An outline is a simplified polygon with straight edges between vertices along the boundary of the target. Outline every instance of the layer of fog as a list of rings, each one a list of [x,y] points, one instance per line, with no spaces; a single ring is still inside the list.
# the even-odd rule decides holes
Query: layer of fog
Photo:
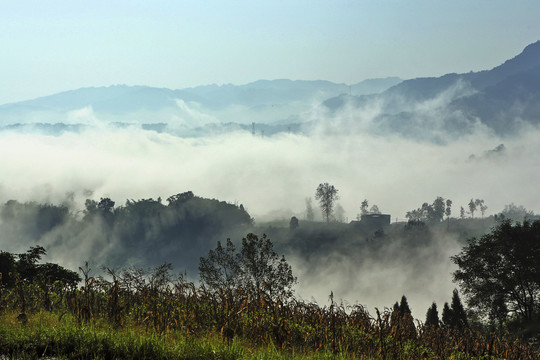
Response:
[[[342,244],[329,247],[327,253],[306,259],[304,255],[296,253],[289,257],[299,279],[296,289],[298,294],[305,300],[315,301],[321,305],[327,305],[330,292],[332,291],[336,300],[346,306],[360,304],[366,307],[371,314],[375,314],[375,309],[391,308],[394,302],[399,301],[402,295],[406,296],[414,317],[423,321],[427,310],[433,302],[437,303],[440,312],[445,301],[449,303],[453,289],[458,287],[452,280],[452,273],[458,268],[449,258],[459,253],[461,246],[455,237],[443,232],[436,232],[432,242],[413,245],[410,238],[395,238],[390,242],[382,239],[374,240],[385,243],[375,250],[359,247],[354,244]]]
[[[322,182],[328,182],[338,187],[341,203],[349,219],[355,218],[362,200],[366,198],[394,218],[403,218],[406,212],[440,196],[454,200],[454,209],[467,205],[471,197],[485,199],[489,214],[501,211],[506,203],[514,202],[534,211],[540,210],[540,200],[534,194],[534,184],[540,173],[540,164],[535,160],[540,147],[538,130],[534,129],[524,132],[520,137],[501,139],[479,133],[458,139],[444,146],[431,143],[408,140],[397,136],[376,136],[358,132],[323,134],[308,136],[285,134],[269,137],[252,136],[249,132],[232,133],[204,139],[186,139],[134,128],[122,129],[101,128],[56,136],[0,133],[0,168],[0,202],[12,199],[60,202],[67,192],[74,192],[80,204],[84,201],[86,189],[92,191],[96,199],[107,196],[122,204],[127,199],[164,197],[189,190],[200,196],[243,203],[257,220],[263,220],[265,215],[278,209],[302,217],[306,197],[313,196],[317,185]],[[506,150],[497,156],[485,156],[486,151],[494,148],[503,142]]]
[[[253,136],[250,132],[242,131],[201,138],[183,138],[168,134],[142,130],[138,127],[119,128],[106,126],[89,108],[70,115],[75,123],[86,118],[92,125],[79,133],[69,132],[56,136],[4,131],[0,133],[0,203],[10,200],[67,203],[75,209],[82,209],[86,198],[110,197],[120,205],[129,199],[166,197],[189,190],[199,196],[243,204],[258,223],[293,216],[305,218],[305,197],[313,197],[318,183],[328,182],[336,186],[347,220],[355,219],[362,200],[367,199],[394,219],[403,220],[406,212],[440,196],[453,201],[453,216],[458,216],[460,205],[466,209],[470,198],[484,199],[490,214],[500,212],[506,204],[516,203],[536,212],[540,211],[540,200],[535,190],[540,171],[537,155],[540,151],[540,130],[524,125],[521,133],[514,137],[498,138],[480,124],[471,124],[469,134],[456,137],[446,136],[443,125],[434,121],[441,112],[440,102],[434,101],[435,105],[418,108],[419,118],[411,126],[437,136],[438,141],[422,141],[383,131],[374,121],[381,112],[380,104],[374,102],[360,109],[349,106],[334,115],[316,107],[304,116],[304,121],[314,121],[318,124],[309,135],[282,133],[271,137]],[[324,304],[331,289],[338,298],[378,307],[389,305],[403,294],[408,296],[416,316],[421,317],[432,301],[447,302],[455,285],[451,283],[452,265],[448,258],[459,250],[456,240],[444,238],[426,251],[432,261],[419,266],[396,254],[389,254],[388,261],[358,262],[356,258],[340,252],[330,252],[315,265],[293,256],[291,260],[299,277],[298,294],[307,299],[312,297]],[[48,260],[71,258],[69,263],[85,261],[82,255],[50,252]],[[106,243],[82,242],[79,254],[84,254],[86,249],[109,251]],[[0,248],[11,250],[15,244],[5,244],[0,237]],[[501,143],[505,143],[503,151],[489,152]]]

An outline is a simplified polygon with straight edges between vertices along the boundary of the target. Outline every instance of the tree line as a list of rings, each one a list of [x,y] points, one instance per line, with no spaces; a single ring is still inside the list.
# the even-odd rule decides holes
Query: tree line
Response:
[[[420,221],[428,223],[435,223],[451,219],[453,201],[450,199],[445,199],[438,195],[432,203],[425,202],[419,208],[408,211],[404,216],[410,221]],[[333,220],[343,221],[341,213],[338,217],[336,209],[340,205],[336,203],[340,198],[338,194],[339,190],[333,185],[326,182],[318,185],[315,192],[315,198],[319,203],[322,214],[323,220],[328,223]],[[511,204],[507,205],[500,213],[493,215],[499,220],[509,219],[520,221],[526,218],[530,219],[535,217],[534,213],[526,209],[522,206]],[[467,205],[468,211],[462,206],[460,206],[459,213],[459,219],[465,219],[469,214],[470,218],[475,218],[475,212],[480,211],[482,219],[484,217],[488,207],[483,199],[476,198],[471,198]],[[362,215],[375,214],[381,214],[379,207],[375,204],[369,208],[369,201],[365,199],[361,202],[360,209],[360,213],[356,216],[359,221]],[[309,197],[305,199],[306,207],[306,220],[310,221],[314,221],[314,214],[312,201]]]

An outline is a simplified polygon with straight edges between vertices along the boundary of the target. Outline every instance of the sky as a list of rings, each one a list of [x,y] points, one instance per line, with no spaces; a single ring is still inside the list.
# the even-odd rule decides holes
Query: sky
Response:
[[[194,1],[118,1],[0,0],[0,104],[25,100],[82,87],[120,84],[165,87],[175,89],[215,83],[243,84],[260,79],[279,79],[322,80],[351,84],[370,78],[398,76],[403,79],[489,69],[518,54],[527,45],[540,39],[539,2],[535,0],[513,2],[497,0],[455,1],[430,0],[386,1],[364,0],[226,1],[216,0]]]

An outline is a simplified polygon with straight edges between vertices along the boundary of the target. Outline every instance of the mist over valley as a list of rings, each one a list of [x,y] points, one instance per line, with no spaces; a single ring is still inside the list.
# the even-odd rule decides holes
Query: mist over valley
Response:
[[[536,214],[540,208],[540,199],[534,189],[540,175],[539,108],[540,43],[536,42],[500,66],[484,71],[405,80],[393,77],[368,80],[351,85],[321,81],[263,80],[241,85],[209,85],[177,90],[127,85],[77,89],[32,100],[0,105],[0,203],[0,249],[18,253],[38,243],[47,249],[48,259],[75,270],[88,259],[93,267],[156,266],[166,262],[197,280],[199,258],[229,237],[237,244],[247,233],[267,234],[289,261],[298,280],[296,295],[325,304],[330,291],[349,302],[384,307],[406,294],[415,315],[421,318],[432,302],[445,303],[455,287],[451,274],[456,268],[449,258],[459,252],[469,237],[483,235],[498,223],[494,217],[512,203]],[[453,200],[451,220],[420,229],[408,229],[406,213],[440,197]],[[391,223],[378,238],[374,229],[355,230],[349,223],[357,218],[364,198],[391,217]],[[326,181],[340,190],[332,223],[326,225],[314,196],[317,185]],[[488,211],[475,219],[460,219],[460,206],[467,210],[470,199],[484,199]],[[306,201],[311,197],[315,218],[308,220]],[[288,223],[293,216],[299,220],[299,228],[291,230]]]

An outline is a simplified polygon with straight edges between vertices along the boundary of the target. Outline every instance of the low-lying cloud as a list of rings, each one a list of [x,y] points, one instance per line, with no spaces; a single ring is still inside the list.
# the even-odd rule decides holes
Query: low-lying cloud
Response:
[[[535,191],[540,172],[537,156],[540,151],[540,129],[526,126],[519,136],[500,138],[480,126],[467,135],[448,137],[438,142],[416,140],[393,133],[376,131],[375,120],[382,110],[380,104],[373,102],[362,108],[347,107],[330,116],[324,109],[314,107],[304,120],[317,120],[317,125],[307,134],[282,133],[272,136],[253,135],[248,131],[238,131],[214,136],[190,138],[144,130],[137,126],[89,126],[78,132],[66,132],[56,136],[8,131],[0,131],[0,203],[10,200],[65,203],[75,211],[84,209],[85,198],[111,197],[119,206],[128,199],[159,198],[191,190],[198,196],[242,204],[257,222],[294,215],[304,219],[306,197],[313,197],[319,183],[328,182],[337,187],[346,220],[353,220],[359,212],[362,200],[367,199],[384,213],[391,214],[392,221],[405,219],[405,213],[441,196],[453,201],[453,216],[458,217],[460,205],[466,209],[471,198],[483,199],[488,207],[486,215],[500,212],[506,204],[516,203],[536,212],[540,211],[540,200]],[[391,255],[388,262],[384,258],[360,262],[353,255],[341,252],[330,252],[315,266],[291,254],[291,260],[300,279],[298,293],[308,299],[311,293],[319,301],[325,300],[330,289],[339,297],[373,306],[389,305],[405,292],[420,318],[431,301],[447,301],[454,286],[449,280],[453,266],[447,258],[460,250],[455,239],[444,239],[426,250],[434,262],[412,265],[409,259]],[[96,234],[88,234],[88,240],[79,245],[90,253],[106,255],[115,244],[94,241]],[[95,123],[96,117],[91,108],[70,114],[74,122],[83,118]],[[423,107],[423,119],[436,115],[439,110]],[[504,149],[495,156],[485,156],[496,147],[504,143]],[[0,241],[0,247],[13,252],[14,245]],[[426,277],[417,277],[423,266],[429,267]],[[70,254],[58,252],[51,258],[67,258]],[[331,289],[320,287],[321,283],[336,285]],[[186,108],[194,116],[204,116]],[[391,287],[386,279],[393,279]]]
[[[137,128],[102,128],[90,128],[80,133],[67,133],[57,136],[0,132],[0,150],[3,155],[0,159],[0,201],[4,202],[10,199],[61,202],[66,193],[73,192],[79,204],[84,203],[84,190],[91,190],[95,197],[107,196],[122,204],[127,199],[163,197],[189,190],[200,196],[243,203],[256,219],[264,219],[264,215],[278,209],[289,209],[298,214],[304,211],[305,198],[313,195],[318,183],[329,182],[339,189],[340,201],[349,219],[353,219],[359,210],[360,203],[365,197],[394,218],[403,218],[406,212],[438,196],[453,199],[455,208],[467,205],[471,197],[484,199],[490,214],[502,210],[505,204],[513,202],[535,211],[540,210],[540,200],[533,196],[535,183],[540,173],[540,164],[535,160],[540,148],[538,129],[529,129],[517,137],[502,139],[480,133],[464,136],[445,145],[409,140],[397,135],[383,136],[354,131],[319,133],[312,135],[281,134],[270,137],[254,136],[248,132],[239,132],[204,138],[182,138]],[[478,157],[504,142],[505,152],[497,157]],[[478,156],[474,162],[469,159],[474,153]]]

